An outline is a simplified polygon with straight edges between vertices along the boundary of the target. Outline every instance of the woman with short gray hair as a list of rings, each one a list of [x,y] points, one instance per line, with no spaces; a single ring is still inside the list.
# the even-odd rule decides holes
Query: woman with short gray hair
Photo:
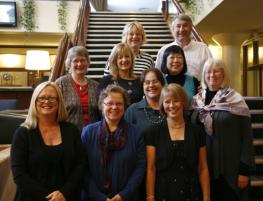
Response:
[[[90,65],[90,60],[88,52],[86,48],[81,46],[75,46],[69,49],[66,60],[66,67],[69,73],[59,78],[55,82],[60,88],[62,92],[67,110],[69,115],[68,117],[68,121],[78,126],[81,131],[84,126],[90,123],[97,121],[99,118],[99,113],[97,107],[97,99],[98,83],[95,81],[86,77],[87,71]]]
[[[204,126],[206,133],[206,137],[208,160],[211,182],[211,201],[244,201],[248,199],[247,196],[249,183],[250,173],[254,166],[252,136],[252,132],[249,109],[243,97],[232,88],[230,87],[230,83],[228,69],[222,60],[211,58],[206,61],[203,69],[201,82],[202,89],[198,94],[193,97],[192,107],[194,111],[192,115],[192,121],[193,121]]]

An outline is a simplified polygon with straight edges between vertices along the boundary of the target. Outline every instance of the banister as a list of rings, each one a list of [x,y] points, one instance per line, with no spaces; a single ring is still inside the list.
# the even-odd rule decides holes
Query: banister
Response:
[[[198,32],[195,26],[193,24],[193,27],[192,32],[195,39],[196,40],[202,42],[204,42],[205,43],[204,39],[202,37]],[[177,0],[172,0],[173,3],[176,8],[177,8],[179,14],[180,13],[185,13],[185,12],[181,5],[180,4]]]
[[[78,18],[76,24],[76,26],[72,39],[70,39],[70,36],[66,33],[63,35],[60,41],[58,48],[57,47],[56,57],[54,61],[53,65],[49,79],[50,81],[54,81],[59,77],[65,74],[66,73],[65,66],[65,62],[67,53],[70,48],[77,45],[86,46],[86,42],[87,38],[86,35],[88,27],[90,9],[89,0],[81,0],[81,5],[79,11]]]

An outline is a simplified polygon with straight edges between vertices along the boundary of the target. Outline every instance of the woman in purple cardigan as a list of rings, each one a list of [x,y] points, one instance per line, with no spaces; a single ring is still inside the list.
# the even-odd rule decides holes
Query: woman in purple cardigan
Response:
[[[145,149],[143,141],[143,137],[136,128],[123,119],[124,110],[128,103],[127,92],[121,87],[114,85],[109,85],[100,95],[99,102],[99,106],[103,113],[103,117],[101,121],[85,126],[82,132],[82,142],[86,151],[86,158],[88,165],[88,167],[82,192],[82,201],[134,201],[138,200],[138,188],[144,177],[146,165],[145,156]]]

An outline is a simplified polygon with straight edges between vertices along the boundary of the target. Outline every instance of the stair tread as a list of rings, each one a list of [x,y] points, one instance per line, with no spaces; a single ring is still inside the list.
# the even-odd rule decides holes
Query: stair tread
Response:
[[[258,164],[263,164],[263,155],[256,155],[255,158],[255,163]]]
[[[263,128],[263,123],[252,123],[252,128],[255,129],[259,129]]]
[[[263,139],[253,139],[253,145],[256,146],[262,146],[263,144]]]
[[[256,176],[251,176],[251,186],[254,187],[259,186],[263,186],[263,175],[258,175]]]
[[[263,114],[263,109],[253,109],[249,111],[251,112],[249,113],[254,114]]]

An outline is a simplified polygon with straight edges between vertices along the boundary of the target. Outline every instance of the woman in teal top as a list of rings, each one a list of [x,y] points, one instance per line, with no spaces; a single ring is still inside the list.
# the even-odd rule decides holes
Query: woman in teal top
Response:
[[[172,45],[165,50],[161,66],[161,70],[165,75],[165,79],[166,83],[170,84],[171,83],[176,83],[182,86],[186,92],[189,100],[189,103],[191,103],[192,97],[198,92],[198,88],[200,84],[198,80],[194,77],[186,74],[187,70],[187,66],[185,56],[182,48],[176,45]]]

